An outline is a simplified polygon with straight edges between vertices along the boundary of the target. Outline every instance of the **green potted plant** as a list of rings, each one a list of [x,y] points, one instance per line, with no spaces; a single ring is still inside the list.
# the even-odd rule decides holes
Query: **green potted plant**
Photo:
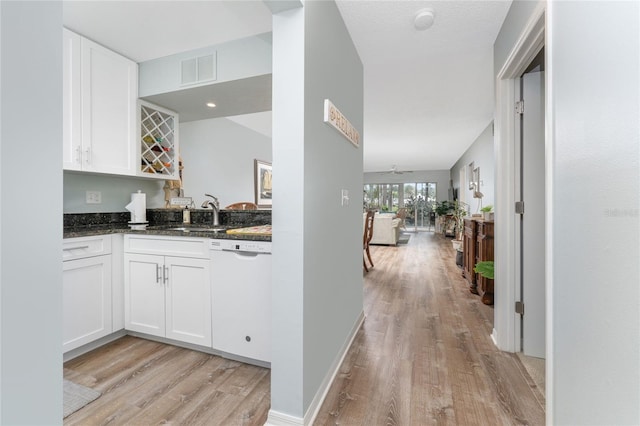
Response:
[[[452,209],[451,203],[448,201],[441,201],[443,202],[436,203],[434,210],[438,216],[444,216],[448,214]]]
[[[488,279],[494,279],[494,261],[482,261],[475,264],[474,271],[475,272]]]
[[[457,201],[443,201],[436,204],[434,210],[438,216],[436,220],[436,233],[439,230],[445,234],[445,236],[450,235],[456,239],[461,241],[464,228],[464,218],[467,214],[468,204],[455,200]]]
[[[493,207],[492,205],[488,205],[483,207],[482,206],[481,210],[483,213],[483,219],[486,220],[493,220]]]
[[[455,233],[456,239],[461,241],[464,230],[464,218],[467,214],[467,209],[468,205],[466,203],[455,200],[452,204],[453,208],[451,213],[455,222],[456,231]]]
[[[446,215],[450,214],[451,208],[452,208],[449,201],[443,201],[435,204],[434,210],[437,216],[436,219],[436,232],[440,232],[445,233],[445,221]]]

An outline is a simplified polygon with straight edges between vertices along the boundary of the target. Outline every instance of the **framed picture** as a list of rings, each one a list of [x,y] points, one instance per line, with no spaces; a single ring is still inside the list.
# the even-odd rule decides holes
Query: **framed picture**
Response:
[[[475,188],[474,183],[474,170],[475,166],[473,161],[468,165],[467,170],[467,175],[469,182],[469,190],[473,190]]]
[[[254,162],[254,175],[255,197],[255,202],[259,208],[272,208],[272,164],[255,159]]]

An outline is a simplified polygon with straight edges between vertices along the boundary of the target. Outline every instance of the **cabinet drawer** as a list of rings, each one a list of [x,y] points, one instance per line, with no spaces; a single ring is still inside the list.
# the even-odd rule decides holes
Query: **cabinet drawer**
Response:
[[[111,253],[111,238],[110,234],[105,236],[97,236],[73,238],[63,240],[62,251],[63,249],[63,261],[102,255]]]
[[[209,252],[208,239],[204,238],[187,237],[185,238],[178,237],[158,236],[144,235],[146,236],[134,235],[125,235],[124,246],[124,251],[130,253],[153,254],[171,256],[198,258],[208,259],[210,256]]]

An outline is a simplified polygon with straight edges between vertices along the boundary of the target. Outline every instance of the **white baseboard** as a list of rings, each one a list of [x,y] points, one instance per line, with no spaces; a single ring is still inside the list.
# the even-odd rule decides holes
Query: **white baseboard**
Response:
[[[320,408],[334,380],[338,373],[346,355],[365,319],[363,310],[358,317],[352,329],[343,346],[333,362],[306,413],[304,418],[297,417],[271,410],[269,412],[268,419],[264,426],[304,426],[313,424]]]
[[[263,426],[304,426],[304,419],[275,411],[270,409],[267,421]]]
[[[79,356],[105,345],[122,337],[128,333],[124,330],[119,330],[115,332],[91,342],[84,345],[75,349],[69,351],[63,354],[63,362],[66,362]]]

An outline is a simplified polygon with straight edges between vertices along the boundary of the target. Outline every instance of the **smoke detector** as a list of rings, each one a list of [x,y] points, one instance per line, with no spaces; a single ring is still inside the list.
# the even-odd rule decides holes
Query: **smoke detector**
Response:
[[[415,16],[414,21],[414,25],[417,30],[421,31],[425,30],[429,28],[434,24],[435,14],[432,8],[426,8],[418,11]]]

